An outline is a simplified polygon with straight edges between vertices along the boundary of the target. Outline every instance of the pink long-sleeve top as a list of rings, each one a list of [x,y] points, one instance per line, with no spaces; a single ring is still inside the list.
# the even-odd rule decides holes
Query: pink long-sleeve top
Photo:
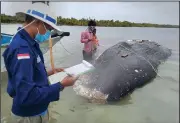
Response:
[[[84,43],[84,49],[82,49],[86,52],[91,53],[89,52],[93,51],[93,41],[89,41],[89,39],[92,39],[93,35],[93,34],[86,30],[87,31],[82,32],[81,35],[81,43]]]

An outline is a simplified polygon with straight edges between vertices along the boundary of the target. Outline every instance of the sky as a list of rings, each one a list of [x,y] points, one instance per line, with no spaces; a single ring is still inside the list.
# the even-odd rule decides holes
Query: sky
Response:
[[[60,16],[68,18],[73,17],[78,19],[85,18],[90,18],[88,17],[98,20],[109,20],[113,19],[114,20],[135,22],[146,23],[167,24],[179,25],[179,6],[178,2],[51,2],[50,5],[51,11],[52,11],[58,16]],[[4,13],[10,15],[14,15],[15,12],[22,11],[28,7],[29,2],[1,2],[1,13]]]

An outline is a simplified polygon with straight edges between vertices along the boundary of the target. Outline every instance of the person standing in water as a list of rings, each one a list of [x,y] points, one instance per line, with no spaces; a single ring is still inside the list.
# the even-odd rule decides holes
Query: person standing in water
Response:
[[[81,33],[81,43],[84,43],[84,47],[82,52],[83,54],[83,59],[88,61],[92,60],[93,53],[94,49],[93,36],[93,31],[94,31],[96,26],[96,22],[94,20],[90,20],[88,23],[88,28],[84,31]]]

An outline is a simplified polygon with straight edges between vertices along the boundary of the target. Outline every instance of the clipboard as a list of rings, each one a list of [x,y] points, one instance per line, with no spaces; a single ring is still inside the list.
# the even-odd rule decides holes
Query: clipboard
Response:
[[[65,69],[64,72],[60,72],[52,75],[48,77],[50,84],[54,84],[63,80],[66,76],[70,75],[71,76],[78,76],[86,73],[93,70],[95,67],[90,63],[84,60],[83,59],[82,63],[75,65],[71,67]]]

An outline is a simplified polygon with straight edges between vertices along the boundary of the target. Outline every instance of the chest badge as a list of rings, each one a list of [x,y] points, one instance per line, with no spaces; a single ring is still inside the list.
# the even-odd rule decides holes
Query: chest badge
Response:
[[[38,55],[37,59],[37,63],[40,63],[41,61],[41,59],[39,55]]]

